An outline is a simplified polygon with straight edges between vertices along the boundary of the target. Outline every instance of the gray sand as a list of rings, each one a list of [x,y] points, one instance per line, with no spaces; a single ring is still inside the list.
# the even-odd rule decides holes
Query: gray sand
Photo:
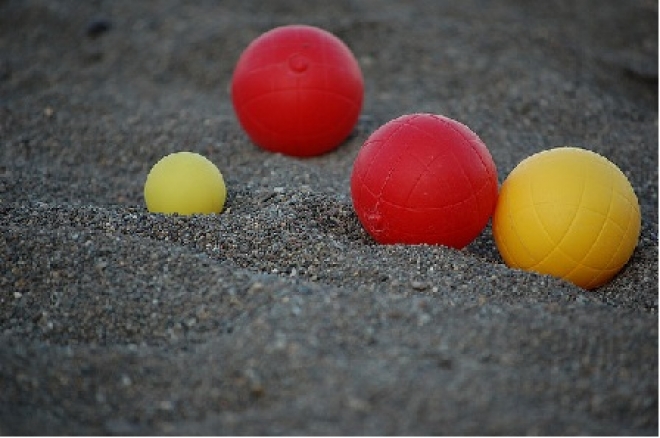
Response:
[[[0,0],[0,434],[658,434],[658,185],[657,2],[647,1],[426,1],[226,2]],[[604,154],[627,174],[641,202],[643,226],[640,242],[628,266],[609,284],[590,293],[555,278],[507,269],[497,252],[489,227],[464,251],[428,246],[379,246],[363,231],[353,211],[348,184],[353,160],[368,135],[388,120],[413,111],[440,113],[469,125],[491,149],[501,182],[519,161],[540,150],[571,144]],[[227,89],[237,57],[252,39],[272,27],[292,23],[316,24],[340,36],[358,57],[366,82],[366,104],[355,132],[339,149],[324,156],[302,160],[266,153],[250,143],[233,114]],[[147,172],[160,157],[180,149],[202,153],[222,169],[229,191],[227,210],[220,215],[173,217],[147,213],[141,194]]]

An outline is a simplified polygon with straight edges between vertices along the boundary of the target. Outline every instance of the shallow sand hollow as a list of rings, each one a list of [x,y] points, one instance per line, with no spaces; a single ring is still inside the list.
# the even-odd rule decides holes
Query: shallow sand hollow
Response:
[[[0,434],[619,434],[658,434],[658,216],[657,2],[606,1],[391,2],[378,1],[285,2],[68,1],[0,0]],[[376,245],[360,226],[350,202],[349,179],[353,160],[368,135],[391,118],[414,112],[439,113],[468,125],[488,146],[497,166],[500,184],[519,161],[538,151],[566,144],[604,154],[630,178],[643,211],[641,240],[629,264],[611,283],[590,293],[556,279],[506,268],[497,252],[489,227],[462,252],[442,247]],[[293,23],[317,25],[339,36],[354,52],[365,76],[365,105],[353,135],[333,153],[305,160],[268,153],[251,144],[233,114],[228,89],[234,64],[249,41],[275,26]],[[220,167],[228,187],[227,209],[219,216],[171,217],[147,213],[141,193],[148,170],[163,155],[183,149],[201,153]]]

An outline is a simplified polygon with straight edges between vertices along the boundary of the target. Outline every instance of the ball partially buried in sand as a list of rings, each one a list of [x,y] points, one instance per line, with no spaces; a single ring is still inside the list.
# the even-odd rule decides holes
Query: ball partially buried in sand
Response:
[[[199,154],[190,152],[178,152],[166,156],[157,162],[152,168],[147,177],[144,188],[144,195],[148,211],[155,213],[175,213],[183,215],[218,213],[222,211],[226,198],[226,188],[223,177],[219,170],[211,161]]]
[[[465,125],[443,116],[430,114],[414,114],[400,117],[383,125],[366,140],[355,161],[351,177],[351,193],[355,210],[362,225],[377,242],[388,244],[438,244],[456,248],[463,248],[479,235],[492,215],[497,198],[498,188],[496,167],[485,144]]]
[[[630,258],[638,242],[641,224],[640,210],[637,198],[631,185],[619,168],[607,159],[591,151],[570,147],[562,147],[541,152],[525,159],[511,172],[503,184],[493,219],[493,231],[495,242],[506,264],[512,267],[551,275],[565,279],[585,289],[592,289],[604,284],[614,277]]]
[[[289,25],[273,29],[263,34],[250,43],[238,60],[231,82],[231,98],[238,120],[253,142],[266,150],[301,157],[320,155],[337,147],[349,136],[357,121],[362,106],[364,91],[363,77],[357,61],[350,50],[339,38],[320,28],[302,25]]]

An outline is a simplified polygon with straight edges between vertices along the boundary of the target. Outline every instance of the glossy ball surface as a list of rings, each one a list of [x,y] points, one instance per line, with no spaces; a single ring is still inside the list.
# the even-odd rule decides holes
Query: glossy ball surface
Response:
[[[462,249],[479,235],[491,217],[497,199],[498,187],[496,167],[485,144],[465,125],[443,116],[428,114],[413,114],[397,118],[380,127],[366,140],[355,161],[351,177],[351,193],[354,207],[360,221],[366,230],[377,242],[387,244],[437,244]]]
[[[199,154],[190,152],[177,152],[164,157],[153,166],[147,177],[144,188],[144,195],[148,211],[154,213],[175,213],[183,215],[218,213],[222,211],[226,198],[226,187],[222,175],[218,169],[211,161]]]
[[[363,77],[357,61],[348,47],[338,38],[329,32],[315,27],[302,25],[289,25],[270,30],[251,42],[241,55],[236,65],[231,84],[231,98],[239,122],[253,142],[266,150],[301,157],[319,155],[338,147],[351,133],[358,119],[362,106],[364,91]]]
[[[503,183],[493,220],[493,233],[497,248],[508,266],[563,278],[585,289],[592,289],[604,284],[614,277],[630,258],[638,242],[641,224],[639,204],[633,189],[626,177],[617,166],[599,154],[581,148],[563,147],[540,152],[529,157],[517,165]]]

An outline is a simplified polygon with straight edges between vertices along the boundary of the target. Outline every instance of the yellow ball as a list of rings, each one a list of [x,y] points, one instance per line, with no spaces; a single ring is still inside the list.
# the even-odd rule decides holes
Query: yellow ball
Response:
[[[639,203],[631,184],[618,167],[605,158],[593,152],[573,147],[562,147],[541,152],[525,159],[512,171],[502,185],[493,220],[493,233],[497,248],[508,266],[560,277],[586,289],[596,288],[611,280],[630,258],[638,242],[641,224]]]
[[[157,162],[152,168],[147,177],[144,188],[144,195],[148,211],[155,213],[177,213],[183,215],[217,213],[222,211],[226,198],[226,187],[222,175],[216,166],[206,158],[196,153],[188,152],[178,152],[166,156]]]

